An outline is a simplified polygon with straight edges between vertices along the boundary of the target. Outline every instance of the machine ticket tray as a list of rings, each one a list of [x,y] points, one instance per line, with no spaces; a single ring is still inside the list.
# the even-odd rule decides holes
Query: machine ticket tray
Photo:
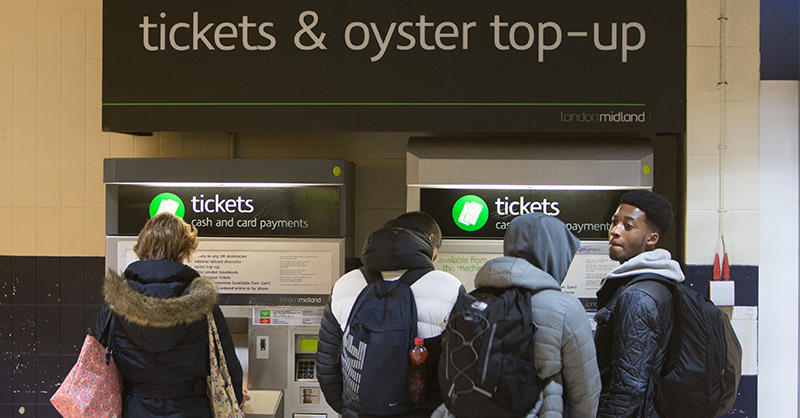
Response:
[[[247,390],[251,399],[245,403],[242,409],[246,418],[282,418],[282,410],[283,392],[278,390]]]

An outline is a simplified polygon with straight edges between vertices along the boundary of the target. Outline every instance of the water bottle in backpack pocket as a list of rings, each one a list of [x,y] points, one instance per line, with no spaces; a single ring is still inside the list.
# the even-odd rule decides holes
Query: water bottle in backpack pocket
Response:
[[[408,408],[412,408],[421,405],[425,402],[427,395],[427,371],[425,363],[428,356],[428,352],[424,345],[424,340],[421,336],[414,339],[414,346],[409,352],[409,364],[406,371],[406,401]]]

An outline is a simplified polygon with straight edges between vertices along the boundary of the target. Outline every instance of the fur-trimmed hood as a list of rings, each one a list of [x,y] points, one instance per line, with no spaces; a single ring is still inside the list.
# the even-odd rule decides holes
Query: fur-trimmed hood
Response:
[[[193,269],[183,264],[169,261],[148,260],[131,263],[122,275],[109,271],[106,276],[103,289],[107,305],[121,320],[117,322],[119,331],[126,335],[144,350],[154,353],[170,350],[186,336],[189,329],[196,327],[205,327],[205,317],[214,311],[217,303],[217,292],[216,285],[212,280],[202,277]]]
[[[181,296],[169,298],[163,298],[148,296],[133,289],[127,279],[109,270],[106,276],[103,289],[106,301],[114,312],[129,321],[139,325],[160,328],[167,328],[182,324],[188,324],[204,319],[213,309],[217,302],[217,295],[216,284],[208,278],[200,277],[194,278]]]

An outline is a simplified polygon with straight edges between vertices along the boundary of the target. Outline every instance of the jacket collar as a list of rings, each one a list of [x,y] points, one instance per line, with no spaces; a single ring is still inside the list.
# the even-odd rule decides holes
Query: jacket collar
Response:
[[[183,293],[179,296],[166,298],[146,295],[134,289],[131,285],[136,283],[109,270],[105,278],[103,290],[106,302],[114,312],[129,321],[140,325],[163,328],[173,327],[180,324],[187,324],[199,321],[212,312],[217,302],[217,294],[216,285],[212,280],[202,277],[194,278]]]
[[[672,260],[670,252],[664,249],[656,249],[651,251],[646,251],[632,258],[610,272],[607,277],[608,280],[635,277],[645,273],[656,274],[675,281],[680,282],[684,281],[685,277],[678,262]]]

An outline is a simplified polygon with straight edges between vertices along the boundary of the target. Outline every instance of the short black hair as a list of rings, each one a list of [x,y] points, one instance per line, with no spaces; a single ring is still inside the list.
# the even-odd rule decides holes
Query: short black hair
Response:
[[[662,236],[669,229],[673,222],[674,218],[674,214],[670,202],[664,197],[656,193],[645,190],[633,190],[624,194],[620,200],[620,205],[627,204],[635,207],[646,213],[645,219],[647,224]]]
[[[402,214],[395,219],[402,219],[410,221],[419,226],[428,236],[433,235],[432,245],[436,248],[440,248],[442,244],[442,232],[436,220],[430,214],[420,211],[413,211]]]

